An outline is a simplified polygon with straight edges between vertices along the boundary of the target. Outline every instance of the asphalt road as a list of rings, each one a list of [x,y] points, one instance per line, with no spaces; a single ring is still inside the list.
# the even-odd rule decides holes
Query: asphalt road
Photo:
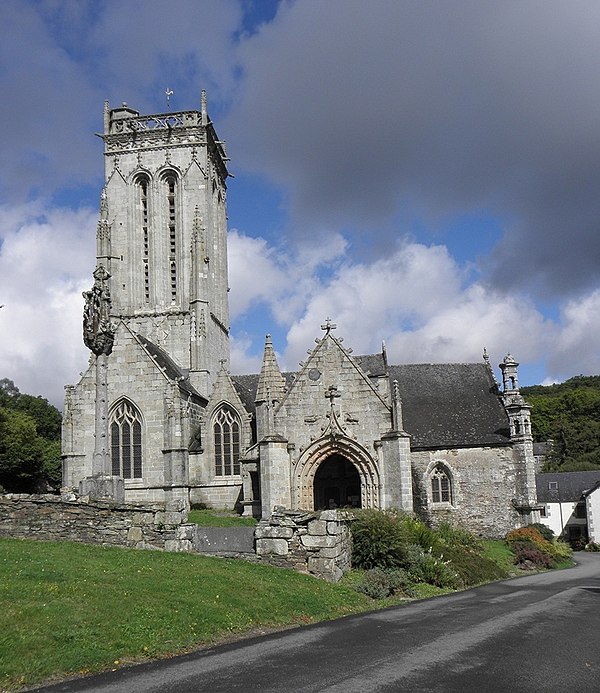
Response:
[[[583,693],[600,692],[600,554],[577,554],[577,568],[522,577],[455,594],[303,628],[286,631],[205,650],[166,661],[151,663],[41,689],[45,691],[112,693],[263,692],[321,692],[336,693],[409,691],[445,693],[544,692],[579,691]]]

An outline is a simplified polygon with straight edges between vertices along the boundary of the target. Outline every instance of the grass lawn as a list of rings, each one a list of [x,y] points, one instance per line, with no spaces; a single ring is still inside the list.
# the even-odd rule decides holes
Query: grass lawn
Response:
[[[74,543],[0,539],[0,690],[11,690],[62,675],[88,673],[183,651],[256,629],[309,623],[373,609],[374,602],[347,585],[335,585],[292,571],[238,561],[194,555],[100,547]]]
[[[188,514],[187,522],[206,527],[256,526],[257,522],[256,519],[251,517],[242,517],[230,511],[220,511],[209,509],[203,509],[199,510],[190,510]]]

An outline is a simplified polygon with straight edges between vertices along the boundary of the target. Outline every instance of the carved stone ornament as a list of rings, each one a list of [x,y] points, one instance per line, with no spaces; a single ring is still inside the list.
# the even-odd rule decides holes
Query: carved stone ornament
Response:
[[[109,355],[112,351],[116,326],[110,322],[110,293],[106,282],[111,277],[103,265],[99,265],[94,272],[94,285],[90,291],[82,292],[85,302],[83,318],[83,339],[85,344],[92,352],[98,356],[102,354]]]

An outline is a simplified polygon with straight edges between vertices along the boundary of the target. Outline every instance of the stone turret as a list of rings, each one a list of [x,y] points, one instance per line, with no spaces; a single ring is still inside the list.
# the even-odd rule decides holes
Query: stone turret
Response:
[[[255,397],[256,409],[257,439],[260,440],[264,437],[274,434],[274,408],[278,402],[282,401],[285,390],[285,381],[280,371],[271,339],[271,335],[267,333],[266,337],[262,364]]]
[[[517,470],[517,496],[513,501],[516,508],[523,517],[524,524],[538,521],[536,484],[535,486],[535,459],[533,453],[533,439],[531,429],[531,407],[526,402],[519,391],[518,370],[519,363],[508,353],[499,365],[502,375],[503,385],[502,398],[509,421],[511,441],[519,462]]]

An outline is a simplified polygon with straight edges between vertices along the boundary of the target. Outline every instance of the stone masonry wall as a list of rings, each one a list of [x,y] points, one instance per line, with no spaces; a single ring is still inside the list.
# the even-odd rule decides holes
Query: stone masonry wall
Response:
[[[8,494],[0,496],[0,536],[59,541],[65,540],[96,544],[173,551],[192,551],[192,543],[188,537],[187,525],[183,525],[187,515],[181,500],[171,501],[164,505],[117,505],[105,502],[86,502],[73,494],[67,494],[63,496],[47,495]]]
[[[308,573],[331,582],[337,582],[351,566],[351,539],[348,512],[336,510],[328,510],[320,512],[306,512],[291,511],[276,507],[270,518],[259,523],[255,533],[257,558],[272,565],[291,568]]]
[[[153,505],[116,504],[98,501],[91,502],[70,493],[62,496],[15,494],[0,495],[0,537],[12,537],[53,541],[76,541],[85,543],[180,552],[189,552],[236,557],[308,573],[331,582],[337,582],[351,566],[351,539],[348,513],[334,510],[306,513],[277,509],[268,521],[260,522],[255,531],[255,552],[250,528],[200,528],[194,524],[185,524],[187,513],[181,499]]]

